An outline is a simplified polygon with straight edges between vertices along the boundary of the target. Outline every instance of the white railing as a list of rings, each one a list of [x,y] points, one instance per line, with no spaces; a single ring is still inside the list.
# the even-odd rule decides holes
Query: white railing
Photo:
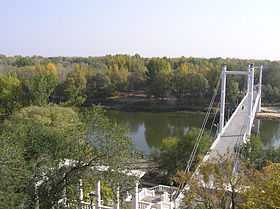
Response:
[[[229,125],[235,116],[240,110],[241,109],[245,107],[247,105],[245,104],[244,104],[248,96],[248,92],[243,98],[237,107],[234,112],[231,116],[230,118],[226,123],[226,124],[223,129],[221,133],[220,134],[221,136],[224,131]]]
[[[152,190],[146,188],[143,188],[139,194],[139,198],[140,200],[144,198],[145,197],[149,196],[150,197],[155,197],[155,192],[156,191]]]
[[[114,207],[109,206],[105,206],[103,205],[102,204],[101,209],[114,209]]]
[[[160,205],[160,209],[172,209],[172,204],[170,203],[161,202]]]
[[[170,201],[169,194],[170,193],[164,192],[163,193],[160,197],[161,201],[165,202],[169,202]]]
[[[88,202],[84,202],[84,200],[81,204],[81,209],[95,209],[95,204],[92,204]],[[101,209],[114,209],[114,207],[101,205],[100,208]]]
[[[152,203],[147,202],[143,201],[139,201],[138,204],[139,202],[139,207],[137,208],[142,209],[151,209]]]
[[[89,204],[91,203],[85,202],[81,202],[81,209],[92,209],[96,206]]]
[[[177,188],[175,187],[163,185],[159,185],[155,186],[149,189],[159,193],[160,192],[166,192],[172,194],[173,192],[177,190]]]

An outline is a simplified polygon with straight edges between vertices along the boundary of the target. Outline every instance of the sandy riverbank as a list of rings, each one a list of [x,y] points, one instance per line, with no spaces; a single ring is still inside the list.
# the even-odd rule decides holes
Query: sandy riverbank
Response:
[[[269,120],[279,120],[280,122],[280,108],[279,106],[275,106],[271,107],[267,106],[269,107],[262,107],[262,112],[256,114],[256,118],[258,119]]]

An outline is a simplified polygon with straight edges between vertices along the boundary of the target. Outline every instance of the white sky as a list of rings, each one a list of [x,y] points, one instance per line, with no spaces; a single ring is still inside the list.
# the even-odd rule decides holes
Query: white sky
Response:
[[[0,0],[0,53],[11,55],[19,54],[24,55],[65,56],[96,56],[121,53],[128,54],[138,53],[143,56],[167,56],[171,57],[182,56],[205,57],[225,57],[250,58],[280,60],[280,0],[141,0],[50,0],[46,1],[40,0]]]

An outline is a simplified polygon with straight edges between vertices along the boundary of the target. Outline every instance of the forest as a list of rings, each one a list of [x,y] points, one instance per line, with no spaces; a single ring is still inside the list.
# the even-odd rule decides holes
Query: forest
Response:
[[[121,55],[98,57],[43,57],[37,56],[29,57],[15,56],[11,57],[0,55],[0,110],[1,116],[0,131],[0,208],[27,209],[36,209],[39,202],[42,209],[78,208],[78,198],[77,187],[80,178],[84,180],[85,201],[89,201],[89,192],[94,190],[93,186],[96,181],[102,179],[102,198],[106,204],[115,200],[117,186],[122,198],[133,189],[135,178],[124,175],[121,171],[133,169],[134,162],[142,157],[141,153],[137,152],[124,127],[109,120],[101,107],[94,105],[113,98],[117,98],[125,91],[133,94],[142,93],[147,100],[174,100],[179,103],[206,106],[209,102],[218,81],[222,65],[226,64],[229,70],[245,70],[249,63],[264,64],[263,81],[263,103],[277,105],[280,101],[280,62],[264,60],[247,60],[214,58],[210,59],[198,58],[145,58],[138,56]],[[191,182],[191,192],[184,201],[193,209],[193,201],[201,200],[202,208],[227,208],[228,203],[235,204],[234,208],[274,208],[279,206],[279,148],[268,150],[262,146],[260,140],[252,140],[252,144],[247,144],[244,148],[241,171],[241,175],[233,181],[231,162],[224,161],[218,165],[207,165],[200,167],[205,171],[203,178],[208,178],[210,172],[217,180],[216,185],[218,189],[211,192],[202,190],[195,182]],[[155,157],[159,164],[161,170],[165,175],[165,183],[177,185],[188,183],[190,173],[181,173],[185,166],[185,160],[189,158],[198,130],[192,130],[180,138],[169,137],[163,140],[159,155]],[[228,83],[227,101],[235,105],[243,93],[246,85],[244,77],[233,77]],[[194,166],[191,172],[207,151],[213,139],[207,133],[199,147],[200,155],[196,157]],[[109,172],[101,172],[96,168],[101,165],[110,167]],[[233,192],[229,193],[223,186],[229,182]],[[250,189],[241,192],[236,190],[243,185]],[[128,208],[122,202],[121,208]]]
[[[11,57],[3,55],[0,56],[0,100],[1,108],[0,112],[5,115],[8,115],[18,108],[30,105],[41,105],[49,103],[53,103],[78,106],[89,106],[93,104],[98,104],[110,98],[117,98],[121,92],[126,92],[135,93],[139,92],[143,93],[146,97],[161,100],[175,99],[179,103],[203,106],[207,106],[218,81],[222,65],[227,65],[229,70],[246,70],[248,64],[253,63],[256,65],[264,65],[263,80],[263,102],[269,104],[276,104],[280,102],[280,61],[231,59],[213,58],[208,59],[187,57],[171,58],[164,57],[160,58],[144,58],[137,54],[133,56],[125,55],[109,55],[101,57],[48,57],[34,56],[30,57],[16,56]],[[234,76],[227,84],[228,91],[227,100],[232,105],[236,104],[244,91],[246,79],[243,77]]]

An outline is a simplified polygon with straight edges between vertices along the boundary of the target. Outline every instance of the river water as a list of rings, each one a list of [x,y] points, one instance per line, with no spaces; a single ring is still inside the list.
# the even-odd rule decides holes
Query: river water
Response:
[[[180,137],[186,133],[191,127],[200,128],[205,114],[201,113],[179,112],[160,112],[156,113],[148,112],[123,112],[114,110],[110,110],[106,113],[110,119],[125,126],[129,131],[129,137],[130,135],[136,148],[141,151],[145,154],[150,154],[154,150],[158,150],[160,145],[163,138],[171,136]],[[260,127],[260,135],[265,147],[271,146],[276,147],[280,146],[280,122],[276,121],[272,121],[262,120]],[[216,128],[211,122],[207,126],[208,130],[215,134]]]

